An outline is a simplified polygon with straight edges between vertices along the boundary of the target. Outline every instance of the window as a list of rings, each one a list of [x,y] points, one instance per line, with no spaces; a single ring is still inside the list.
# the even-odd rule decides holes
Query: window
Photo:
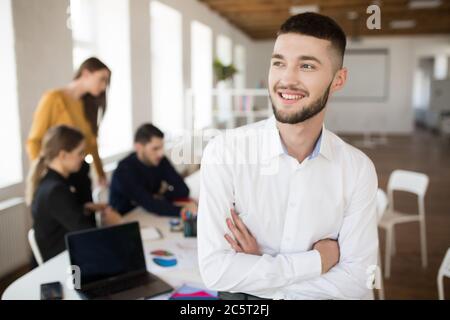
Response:
[[[217,57],[224,65],[228,65],[232,63],[232,44],[231,39],[223,35],[219,35],[217,38],[217,45],[216,49],[217,53]]]
[[[112,77],[108,95],[108,107],[100,127],[98,142],[101,157],[106,157],[130,150],[132,146],[132,127],[131,88],[129,18],[129,0],[70,0],[71,23],[73,38],[73,52],[75,70],[88,57],[95,56],[108,65],[112,72]]]
[[[162,130],[170,134],[175,134],[180,133],[184,130],[183,95],[182,40],[182,16],[178,11],[157,1],[152,1],[150,5],[151,29],[151,62],[152,96],[152,122]]]
[[[98,49],[96,44],[95,31],[95,1],[85,0],[70,0],[70,25],[72,30],[73,46],[73,65],[75,71],[85,59],[97,53]]]
[[[234,125],[230,123],[233,119],[232,110],[232,96],[225,94],[218,94],[218,117],[219,126],[222,126],[223,122],[228,122],[228,127],[233,127]],[[232,62],[232,44],[231,39],[223,35],[219,35],[217,38],[216,49],[217,57],[223,65],[230,65]],[[217,84],[217,88],[219,91],[229,89],[231,88],[231,83],[228,81],[221,81]]]
[[[0,42],[1,46],[0,63],[0,95],[2,98],[2,106],[0,109],[0,150],[2,150],[2,163],[0,167],[0,188],[8,186],[22,181],[22,161],[20,131],[18,111],[16,68],[14,45],[14,36],[12,15],[11,0],[0,0]]]
[[[439,54],[435,56],[434,63],[434,79],[439,80],[443,80],[447,78],[448,74],[449,65],[448,64],[448,59],[446,54]]]
[[[234,87],[238,89],[242,89],[246,88],[246,53],[245,48],[241,45],[237,45],[234,50],[234,56],[235,66],[237,70],[237,73],[235,74],[234,81]]]
[[[212,96],[210,92],[212,88],[213,79],[212,66],[213,61],[212,54],[212,33],[211,28],[197,21],[193,21],[191,25],[191,81],[194,94],[194,109],[195,129],[201,129],[210,126],[212,123]]]

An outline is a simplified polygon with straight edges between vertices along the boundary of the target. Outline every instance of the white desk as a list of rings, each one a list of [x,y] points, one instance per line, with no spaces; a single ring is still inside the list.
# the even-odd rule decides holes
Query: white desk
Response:
[[[176,288],[185,283],[199,287],[204,288],[199,272],[197,257],[197,248],[196,238],[184,238],[183,232],[170,232],[169,218],[165,217],[161,217],[144,212],[140,209],[133,212],[125,216],[125,220],[130,221],[139,221],[141,228],[148,226],[152,226],[156,227],[164,234],[162,239],[146,241],[143,242],[147,266],[148,270],[157,275]],[[75,291],[70,289],[66,284],[70,276],[67,270],[70,264],[67,251],[66,251],[46,262],[18,279],[7,288],[2,297],[3,300],[40,300],[40,284],[50,282],[58,281],[62,283],[64,288],[64,298],[71,300],[80,300],[79,296]],[[176,255],[178,262],[176,266],[165,268],[156,265],[151,259],[150,250],[162,249],[170,251]],[[165,294],[154,299],[167,299],[170,294]]]

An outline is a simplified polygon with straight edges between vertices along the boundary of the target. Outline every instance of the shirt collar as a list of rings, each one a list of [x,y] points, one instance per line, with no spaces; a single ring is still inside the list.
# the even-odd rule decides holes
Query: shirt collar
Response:
[[[317,140],[315,144],[314,148],[312,152],[308,157],[310,160],[315,158],[319,155],[321,147],[321,143],[323,132],[323,127],[322,129],[318,139]]]
[[[276,121],[274,116],[272,116],[266,120],[263,142],[263,157],[266,159],[270,159],[274,157],[279,156],[283,154],[287,154],[287,151],[281,139],[278,128],[276,126]],[[332,159],[331,149],[329,143],[329,133],[324,124],[321,133],[316,143],[312,152],[307,159],[311,160],[317,157],[319,154],[330,160]]]

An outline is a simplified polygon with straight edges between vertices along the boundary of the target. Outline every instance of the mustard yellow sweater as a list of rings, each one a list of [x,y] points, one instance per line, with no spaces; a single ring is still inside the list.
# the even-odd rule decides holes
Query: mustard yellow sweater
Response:
[[[101,177],[105,175],[103,169],[102,163],[98,152],[97,139],[92,131],[89,123],[84,115],[83,102],[80,100],[76,100],[63,93],[62,90],[55,89],[47,92],[42,97],[34,114],[33,122],[31,128],[27,141],[27,150],[30,160],[36,159],[39,155],[43,138],[48,129],[54,126],[61,125],[68,125],[76,128],[84,134],[86,142],[86,153],[92,155],[97,174]]]

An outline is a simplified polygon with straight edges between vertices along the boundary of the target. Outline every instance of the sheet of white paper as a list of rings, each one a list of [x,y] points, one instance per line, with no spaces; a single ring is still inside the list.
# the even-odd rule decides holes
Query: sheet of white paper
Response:
[[[197,238],[185,238],[185,239],[166,241],[163,246],[156,247],[153,244],[149,243],[145,245],[145,251],[149,253],[154,250],[166,250],[173,254],[177,260],[177,265],[169,268],[165,267],[161,267],[155,264],[152,260],[151,254],[146,255],[148,260],[147,261],[150,271],[158,273],[158,271],[170,269],[195,270],[198,269],[198,265],[197,244]]]
[[[141,236],[143,241],[154,240],[160,239],[161,237],[161,235],[157,229],[158,228],[152,227],[145,227],[140,230],[141,232]]]

